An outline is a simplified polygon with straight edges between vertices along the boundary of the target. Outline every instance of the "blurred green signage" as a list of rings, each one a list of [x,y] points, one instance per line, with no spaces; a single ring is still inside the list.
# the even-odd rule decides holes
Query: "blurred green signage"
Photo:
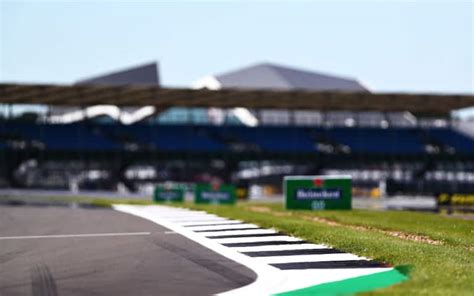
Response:
[[[183,202],[184,200],[184,191],[183,189],[178,187],[162,186],[156,186],[155,189],[153,199],[156,202],[168,201],[169,202]]]
[[[351,181],[351,176],[345,175],[330,175],[326,176],[288,176],[284,178],[284,185],[285,203],[287,209],[328,210],[351,209],[352,190]]]
[[[228,184],[197,184],[195,188],[195,202],[202,204],[235,204],[236,200],[236,190],[235,186]]]

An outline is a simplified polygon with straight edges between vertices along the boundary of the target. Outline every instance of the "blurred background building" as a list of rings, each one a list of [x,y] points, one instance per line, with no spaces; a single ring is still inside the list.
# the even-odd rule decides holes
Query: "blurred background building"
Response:
[[[364,84],[356,79],[299,69],[268,63],[254,65],[216,75],[205,76],[196,80],[189,90],[185,90],[168,105],[158,106],[163,94],[173,91],[160,85],[158,63],[151,63],[80,80],[55,92],[39,85],[22,90],[21,86],[3,84],[0,131],[0,186],[5,188],[60,189],[74,192],[96,190],[119,192],[149,193],[156,183],[171,181],[189,184],[217,179],[238,184],[243,196],[258,197],[281,193],[282,176],[290,174],[352,174],[356,195],[373,196],[404,194],[433,195],[446,192],[474,193],[474,118],[457,116],[457,111],[443,114],[415,114],[409,111],[414,106],[407,106],[406,110],[388,111],[382,107],[365,110],[341,106],[335,109],[295,108],[281,102],[281,97],[290,98],[316,94],[327,98],[327,104],[334,106],[335,95],[349,97],[357,104],[376,98]],[[238,104],[249,92],[255,97],[253,105],[259,106],[259,95],[276,99],[261,109]],[[188,105],[179,101],[203,93],[203,104]],[[229,94],[215,106],[205,101],[221,94]],[[124,106],[120,99],[132,94],[137,100]],[[36,98],[42,96],[54,103],[37,103]],[[142,99],[150,96],[154,99],[147,105]],[[15,103],[14,94],[18,94],[22,104]],[[448,95],[445,100],[457,100]],[[33,105],[23,105],[26,100]],[[234,106],[226,108],[222,104]]]

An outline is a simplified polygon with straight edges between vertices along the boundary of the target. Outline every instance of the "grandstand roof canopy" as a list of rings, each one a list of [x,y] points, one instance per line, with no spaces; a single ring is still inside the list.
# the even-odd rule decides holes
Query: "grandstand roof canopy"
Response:
[[[37,104],[63,106],[85,106],[103,104],[122,106],[139,106],[152,105],[162,110],[172,107],[212,107],[229,108],[236,107],[259,108],[300,109],[309,109],[325,111],[332,110],[366,111],[370,110],[386,112],[395,111],[408,111],[421,115],[445,115],[452,110],[474,106],[474,95],[442,95],[420,94],[373,94],[365,92],[328,92],[306,91],[243,90],[229,89],[215,91],[203,89],[198,90],[170,88],[162,88],[158,86],[141,86],[65,85],[4,84],[0,84],[0,104]]]
[[[77,85],[155,85],[155,86],[160,84],[159,82],[158,65],[156,62],[136,66],[125,69],[112,72],[80,80],[75,83]]]
[[[332,91],[352,91],[363,92],[368,90],[356,80],[352,78],[348,78],[299,69],[268,63],[263,63],[216,75],[213,78],[220,83],[220,89],[232,88],[235,89],[244,89],[248,90],[255,89],[284,90]]]

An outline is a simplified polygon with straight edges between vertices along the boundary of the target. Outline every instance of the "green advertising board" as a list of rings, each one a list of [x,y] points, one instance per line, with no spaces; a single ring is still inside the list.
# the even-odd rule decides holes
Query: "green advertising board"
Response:
[[[184,200],[184,190],[181,188],[176,187],[170,188],[166,186],[156,186],[154,191],[153,200],[156,202],[164,202],[162,201],[171,202],[183,202]]]
[[[236,191],[235,186],[228,184],[213,185],[211,184],[197,184],[195,188],[195,203],[202,204],[235,204],[236,200]]]
[[[334,210],[342,209],[347,210],[351,209],[352,190],[351,181],[351,176],[347,175],[330,175],[326,176],[285,176],[284,181],[285,206],[288,209],[325,210],[323,209]]]

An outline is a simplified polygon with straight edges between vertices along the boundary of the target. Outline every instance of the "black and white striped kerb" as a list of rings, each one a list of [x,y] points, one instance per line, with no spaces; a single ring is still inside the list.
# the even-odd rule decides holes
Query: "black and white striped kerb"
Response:
[[[205,215],[198,218],[192,219],[188,217],[184,219],[174,218],[173,222],[180,225],[193,232],[234,250],[246,256],[259,260],[268,260],[269,265],[282,270],[332,269],[371,268],[386,267],[385,264],[352,255],[336,249],[302,240],[271,229],[262,228],[256,225],[236,220],[232,220],[219,217],[211,218]]]
[[[271,265],[280,269],[286,270],[293,269],[324,269],[347,268],[367,268],[382,267],[386,267],[386,265],[378,262],[367,260],[345,260],[343,261],[333,261],[311,262],[288,263],[272,264]]]
[[[245,252],[241,252],[244,254],[251,257],[263,257],[280,256],[303,255],[313,255],[332,254],[343,253],[342,251],[335,249],[325,248],[327,249],[301,249],[291,250],[269,251],[263,251]]]

